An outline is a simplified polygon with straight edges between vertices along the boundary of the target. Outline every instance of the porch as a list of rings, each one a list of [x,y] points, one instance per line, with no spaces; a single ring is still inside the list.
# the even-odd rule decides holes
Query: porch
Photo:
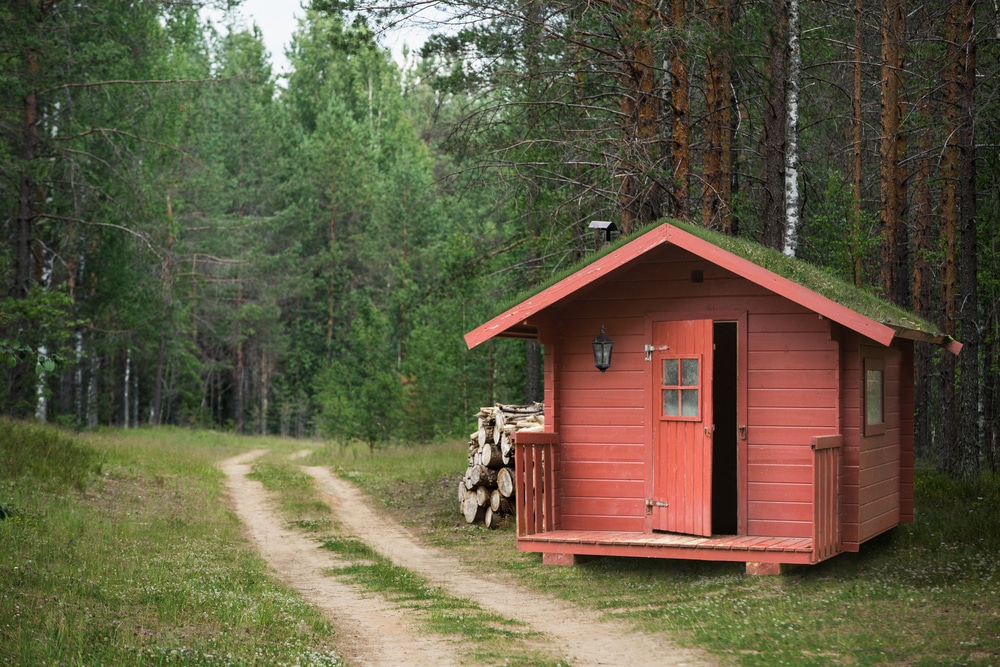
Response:
[[[813,540],[809,538],[783,538],[740,536],[701,537],[664,533],[553,530],[549,532],[517,537],[517,550],[550,554],[639,557],[644,558],[668,558],[694,560],[803,564],[812,564]]]
[[[571,564],[574,556],[614,556],[722,561],[777,564],[813,564],[841,553],[841,451],[843,439],[841,435],[814,436],[810,443],[813,459],[813,509],[811,537],[803,538],[739,535],[701,537],[682,534],[560,529],[553,525],[555,498],[549,490],[555,488],[555,472],[558,468],[559,435],[555,433],[524,433],[518,434],[515,444],[517,539],[517,550],[545,553],[545,562],[555,564]]]

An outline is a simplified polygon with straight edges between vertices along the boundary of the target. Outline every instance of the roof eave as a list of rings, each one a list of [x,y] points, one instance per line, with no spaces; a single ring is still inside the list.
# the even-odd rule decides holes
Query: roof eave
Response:
[[[943,348],[950,353],[957,356],[963,348],[963,344],[950,336],[946,335],[928,333],[917,329],[913,329],[902,327],[895,327],[896,337],[900,338],[929,343],[937,345]]]

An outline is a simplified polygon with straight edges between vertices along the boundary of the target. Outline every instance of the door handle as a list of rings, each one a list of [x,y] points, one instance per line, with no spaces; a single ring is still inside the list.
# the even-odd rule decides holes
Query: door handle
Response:
[[[747,425],[738,425],[738,435],[739,439],[745,441],[747,438]]]

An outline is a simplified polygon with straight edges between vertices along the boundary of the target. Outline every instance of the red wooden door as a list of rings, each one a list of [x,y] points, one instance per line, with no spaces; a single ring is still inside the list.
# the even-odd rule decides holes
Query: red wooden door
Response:
[[[686,320],[653,323],[654,368],[653,377],[654,442],[653,447],[653,528],[657,530],[705,536],[711,535],[712,475],[712,437],[713,427],[712,402],[713,320]]]

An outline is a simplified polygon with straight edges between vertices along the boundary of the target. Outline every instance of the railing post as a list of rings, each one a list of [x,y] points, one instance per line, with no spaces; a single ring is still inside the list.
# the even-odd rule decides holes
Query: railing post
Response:
[[[813,523],[812,536],[813,548],[812,561],[817,562],[831,557],[841,552],[841,451],[843,439],[842,435],[830,435],[811,438],[811,447],[814,453],[813,460]]]

